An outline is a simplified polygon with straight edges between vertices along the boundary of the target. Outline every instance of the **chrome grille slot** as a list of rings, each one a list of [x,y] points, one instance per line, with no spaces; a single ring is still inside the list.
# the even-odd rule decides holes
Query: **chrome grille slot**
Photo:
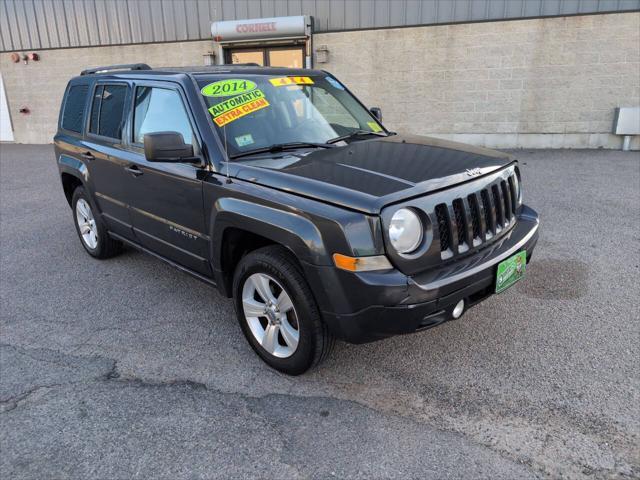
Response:
[[[518,194],[515,177],[513,175],[508,178],[509,189],[511,194],[511,200],[512,210],[515,214],[517,207],[518,197],[517,199]]]
[[[503,201],[505,208],[504,210],[505,214],[505,225],[509,224],[511,220],[513,211],[511,201],[511,195],[510,191],[507,186],[507,182],[503,180],[499,183],[502,191]]]
[[[504,206],[502,201],[502,197],[501,193],[497,184],[491,186],[492,195],[496,213],[496,233],[500,233],[504,224]]]

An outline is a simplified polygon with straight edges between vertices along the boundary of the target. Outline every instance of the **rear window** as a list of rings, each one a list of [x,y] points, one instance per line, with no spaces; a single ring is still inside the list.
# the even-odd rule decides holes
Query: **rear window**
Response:
[[[78,133],[82,133],[84,121],[84,108],[88,89],[88,85],[77,85],[70,88],[66,97],[63,109],[62,124],[63,129]]]
[[[104,85],[96,88],[92,104],[90,127],[90,133],[96,134],[102,136],[117,139],[121,139],[124,121],[123,114],[124,114],[125,102],[128,87],[123,85]]]

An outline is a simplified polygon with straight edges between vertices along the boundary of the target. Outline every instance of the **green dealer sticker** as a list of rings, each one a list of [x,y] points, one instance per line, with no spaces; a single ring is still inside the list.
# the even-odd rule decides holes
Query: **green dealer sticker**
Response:
[[[495,293],[500,293],[508,288],[524,277],[526,265],[526,251],[522,251],[498,264]]]
[[[223,114],[233,109],[241,106],[258,99],[265,97],[261,90],[257,89],[249,92],[238,95],[223,101],[209,108],[209,112],[215,117]]]
[[[250,80],[242,79],[230,79],[226,80],[223,80],[213,83],[207,85],[201,89],[201,95],[209,97],[222,97],[231,96],[251,91],[256,88],[256,84]]]

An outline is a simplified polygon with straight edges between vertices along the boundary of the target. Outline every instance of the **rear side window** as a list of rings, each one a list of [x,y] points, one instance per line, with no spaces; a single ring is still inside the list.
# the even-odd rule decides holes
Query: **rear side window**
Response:
[[[92,102],[90,125],[89,131],[94,134],[115,139],[121,139],[124,122],[124,117],[125,101],[128,87],[123,85],[101,85],[96,88]]]
[[[63,109],[62,122],[61,128],[78,133],[82,133],[84,121],[84,115],[86,98],[88,90],[88,85],[76,85],[69,88],[65,101]]]

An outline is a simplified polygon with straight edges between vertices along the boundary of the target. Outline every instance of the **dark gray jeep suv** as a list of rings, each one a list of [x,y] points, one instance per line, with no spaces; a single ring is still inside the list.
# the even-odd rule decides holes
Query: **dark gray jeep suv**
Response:
[[[268,365],[290,374],[300,374],[327,356],[337,338],[356,344],[426,329],[462,315],[471,305],[507,288],[522,277],[538,237],[538,215],[522,203],[521,179],[517,161],[503,153],[436,139],[396,134],[382,126],[380,109],[366,109],[337,78],[323,71],[265,68],[249,65],[154,70],[143,64],[88,69],[69,82],[62,105],[54,149],[62,183],[83,248],[94,258],[107,258],[118,253],[124,243],[142,250],[214,286],[234,301],[240,325],[251,346]]]

